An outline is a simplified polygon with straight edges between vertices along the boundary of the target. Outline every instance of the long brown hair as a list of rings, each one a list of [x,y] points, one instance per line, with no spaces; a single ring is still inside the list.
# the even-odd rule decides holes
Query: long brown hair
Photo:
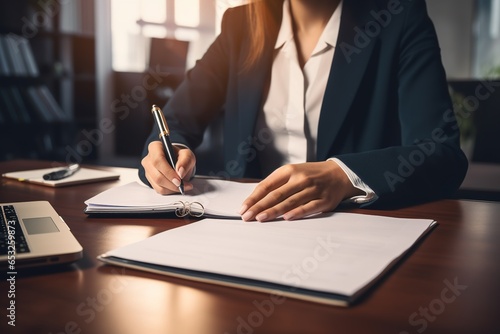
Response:
[[[267,39],[274,35],[274,34],[279,28],[279,23],[277,18],[281,12],[284,0],[257,0],[251,2],[247,7],[248,19],[250,23],[250,51],[247,56],[245,64],[245,68],[248,69],[252,67],[258,60],[262,53]]]

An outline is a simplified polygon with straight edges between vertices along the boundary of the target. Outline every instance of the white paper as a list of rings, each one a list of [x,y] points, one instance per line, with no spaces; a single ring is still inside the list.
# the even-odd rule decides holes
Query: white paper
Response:
[[[412,246],[436,222],[425,219],[405,219],[345,213],[334,213],[296,221],[280,221],[267,223],[245,222],[238,220],[207,219],[164,232],[137,243],[109,252],[104,256],[112,256],[135,261],[252,279],[302,288],[351,296],[374,280],[396,259]]]
[[[91,198],[84,203],[87,205],[87,212],[107,211],[138,212],[136,211],[169,209],[173,210],[178,207],[181,201],[189,203],[198,202],[202,204],[206,214],[230,217],[239,217],[239,211],[243,202],[251,193],[257,184],[253,183],[242,183],[223,180],[205,179],[195,179],[192,181],[194,189],[185,193],[186,195],[175,194],[171,195],[159,195],[155,190],[137,182],[133,182],[125,185],[109,189]]]

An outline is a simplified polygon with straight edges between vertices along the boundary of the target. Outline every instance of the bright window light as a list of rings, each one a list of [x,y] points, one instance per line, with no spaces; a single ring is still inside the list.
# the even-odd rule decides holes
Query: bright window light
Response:
[[[112,32],[119,32],[137,34],[140,32],[140,27],[136,23],[140,16],[141,0],[111,0],[111,10]]]
[[[176,38],[190,42],[188,61],[188,67],[194,65],[195,61],[201,57],[219,32],[221,18],[227,8],[237,6],[248,2],[250,0],[109,0],[111,4],[112,41],[113,67],[114,71],[140,72],[145,70],[149,48],[149,41],[150,37],[161,38]]]
[[[164,0],[149,0],[147,1],[142,1],[142,19],[145,21],[155,23],[165,23],[167,16],[167,9],[166,4],[168,3]]]
[[[167,37],[167,30],[165,27],[161,26],[145,26],[143,29],[143,35],[147,37],[163,38]]]
[[[175,23],[180,26],[191,27],[198,27],[200,23],[200,0],[175,0]]]
[[[498,38],[500,34],[500,0],[492,0],[491,20],[490,27],[490,34],[492,39]]]
[[[183,28],[179,28],[175,30],[175,38],[180,40],[189,41],[195,41],[199,39],[200,37],[200,33],[196,30]]]
[[[140,37],[141,30],[137,23],[140,18],[141,0],[111,0],[111,14],[112,36],[112,47],[113,51],[112,56],[113,68],[117,71],[143,71],[145,58],[143,53],[137,51],[137,47],[143,43]],[[135,50],[130,46],[135,45]]]

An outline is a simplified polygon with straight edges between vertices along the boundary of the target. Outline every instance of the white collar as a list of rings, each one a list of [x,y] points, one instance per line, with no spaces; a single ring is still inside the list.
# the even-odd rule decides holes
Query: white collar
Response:
[[[313,55],[325,49],[325,47],[335,47],[337,43],[338,35],[340,24],[343,0],[341,0],[328,22],[323,32],[313,53]],[[292,19],[289,0],[285,0],[283,6],[283,16],[275,47],[275,49],[278,49],[288,42],[293,41],[293,36]]]

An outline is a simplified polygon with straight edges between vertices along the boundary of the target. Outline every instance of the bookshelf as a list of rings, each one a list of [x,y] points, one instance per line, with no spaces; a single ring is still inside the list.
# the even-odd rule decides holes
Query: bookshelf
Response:
[[[97,147],[85,140],[84,133],[96,128],[96,82],[95,39],[92,33],[73,31],[68,32],[61,28],[61,15],[70,13],[66,8],[58,7],[42,8],[43,1],[20,0],[13,2],[0,2],[0,142],[0,160],[7,160],[17,158],[30,158],[67,161],[71,157],[71,162],[91,160],[97,156]]]

